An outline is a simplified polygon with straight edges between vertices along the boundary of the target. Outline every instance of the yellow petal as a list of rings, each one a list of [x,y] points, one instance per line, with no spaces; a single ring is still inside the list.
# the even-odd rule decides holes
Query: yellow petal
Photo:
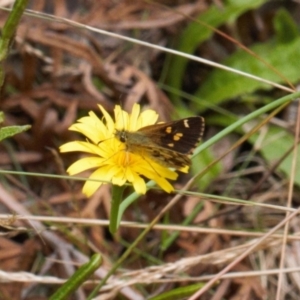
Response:
[[[85,183],[82,191],[85,195],[90,196],[104,183],[110,182],[111,181],[111,177],[109,175],[109,166],[105,166],[98,169],[90,175],[89,179],[93,179],[94,180],[89,180]],[[98,181],[93,181],[95,180],[100,180]]]
[[[68,174],[72,175],[80,173],[86,170],[98,167],[102,165],[105,159],[100,157],[87,157],[79,160],[78,160],[71,165],[69,167],[67,170]]]
[[[105,124],[109,132],[112,133],[114,132],[115,126],[113,119],[111,117],[104,108],[100,105],[98,105],[100,109],[104,116],[106,122]]]
[[[129,126],[129,117],[127,112],[123,111],[119,105],[117,105],[114,110],[115,120],[115,128],[119,130],[126,129],[124,130],[128,130]]]
[[[145,194],[147,190],[145,182],[142,178],[135,173],[133,173],[133,179],[132,183],[135,190],[137,194]]]
[[[165,178],[161,177],[156,177],[154,180],[162,189],[168,193],[170,193],[170,192],[174,191],[174,188]]]
[[[99,182],[90,181],[86,181],[82,189],[83,194],[84,194],[88,197],[92,196],[98,189],[103,183]]]
[[[138,122],[139,125],[137,129],[150,125],[155,124],[157,122],[158,118],[158,114],[153,110],[146,110],[142,112],[141,113],[139,117]]]
[[[79,141],[73,141],[75,142],[71,142],[61,145],[59,149],[60,149],[60,152],[73,152],[78,151],[82,152],[89,153],[101,156],[105,156],[105,154],[106,152],[104,147],[102,147],[106,145],[104,144],[103,146],[102,144],[98,146],[91,143]]]
[[[70,130],[78,132],[84,135],[85,136],[95,144],[96,144],[105,139],[105,135],[104,132],[99,131],[93,126],[88,125],[90,124],[80,123],[75,123],[77,124],[73,124],[69,129]]]
[[[135,131],[140,128],[138,128],[138,119],[140,112],[140,107],[139,105],[135,103],[132,108],[132,111],[130,115],[130,120],[128,128],[129,131]]]
[[[145,176],[150,179],[154,179],[154,177],[158,176],[167,178],[172,180],[176,180],[178,176],[178,175],[176,172],[169,169],[156,163],[146,161],[147,164],[141,164],[139,167],[139,173],[143,174]]]

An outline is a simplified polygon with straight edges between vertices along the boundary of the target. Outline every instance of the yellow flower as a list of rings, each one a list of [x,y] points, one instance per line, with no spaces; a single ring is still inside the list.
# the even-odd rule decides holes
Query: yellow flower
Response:
[[[158,114],[152,110],[146,110],[140,113],[140,105],[134,104],[131,115],[122,110],[120,106],[116,106],[114,110],[115,118],[115,122],[101,105],[98,105],[103,115],[102,121],[91,111],[89,115],[78,120],[78,123],[73,124],[69,129],[81,133],[87,137],[88,141],[75,141],[64,144],[60,148],[61,152],[81,151],[94,155],[80,159],[71,165],[67,171],[70,175],[74,175],[89,169],[96,169],[89,178],[97,181],[88,181],[84,184],[83,193],[90,197],[102,184],[109,182],[115,185],[122,186],[127,182],[131,183],[138,194],[146,194],[146,186],[144,178],[154,180],[164,191],[169,192],[174,190],[173,186],[169,183],[167,179],[175,180],[178,174],[164,166],[160,165],[149,157],[144,157],[136,153],[131,153],[126,150],[126,145],[120,141],[115,136],[116,130],[124,129],[130,132],[136,131],[142,127],[155,124],[158,118]]]

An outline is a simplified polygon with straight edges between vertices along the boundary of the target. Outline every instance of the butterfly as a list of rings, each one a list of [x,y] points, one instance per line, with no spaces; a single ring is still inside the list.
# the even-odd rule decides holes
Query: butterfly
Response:
[[[137,154],[140,154],[144,157],[150,158],[157,163],[170,168],[181,169],[191,164],[190,156],[202,137],[204,132],[205,124],[203,117],[198,116],[196,117],[190,117],[165,123],[160,123],[143,127],[134,132],[132,132],[125,130],[116,130],[115,137],[126,146],[126,151]]]

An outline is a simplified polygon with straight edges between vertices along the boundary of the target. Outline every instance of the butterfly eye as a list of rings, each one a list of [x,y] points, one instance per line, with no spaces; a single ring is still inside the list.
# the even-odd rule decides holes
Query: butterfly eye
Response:
[[[125,143],[127,140],[127,133],[124,131],[117,131],[116,133],[116,137],[118,138],[120,142]]]

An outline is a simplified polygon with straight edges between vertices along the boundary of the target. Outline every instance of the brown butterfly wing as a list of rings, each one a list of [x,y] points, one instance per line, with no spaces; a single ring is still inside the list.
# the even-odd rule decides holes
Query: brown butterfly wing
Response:
[[[160,148],[164,148],[184,154],[191,154],[203,135],[204,129],[204,118],[200,117],[191,117],[189,118],[183,119],[171,122],[161,124],[157,124],[144,127],[138,130],[138,132],[142,133],[149,137],[154,144]]]

